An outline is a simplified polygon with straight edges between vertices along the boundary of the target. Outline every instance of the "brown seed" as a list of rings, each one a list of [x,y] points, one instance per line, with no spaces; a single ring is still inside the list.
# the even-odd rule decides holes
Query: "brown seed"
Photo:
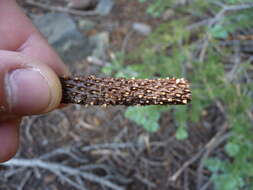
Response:
[[[78,77],[74,77],[74,79],[73,80],[77,82],[79,81],[79,78]]]
[[[184,88],[187,87],[183,84],[180,84],[179,86],[180,88]]]
[[[67,87],[73,87],[69,84],[66,84]]]
[[[185,99],[183,100],[182,101],[183,104],[187,104],[187,100]]]

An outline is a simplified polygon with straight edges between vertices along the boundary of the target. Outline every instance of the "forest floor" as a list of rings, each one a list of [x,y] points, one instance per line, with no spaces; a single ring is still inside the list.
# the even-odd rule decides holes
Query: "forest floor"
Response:
[[[11,167],[1,168],[0,173],[0,190],[7,190],[59,190],[63,189],[74,190],[78,189],[83,190],[117,189],[136,190],[193,190],[200,186],[207,190],[213,189],[209,176],[210,172],[203,167],[202,159],[213,151],[215,138],[217,137],[217,128],[224,128],[221,115],[217,106],[211,106],[203,115],[203,122],[207,122],[212,126],[208,128],[200,127],[189,128],[189,139],[182,141],[176,140],[175,135],[176,130],[171,113],[164,113],[159,122],[161,127],[156,133],[149,133],[124,117],[125,107],[110,107],[106,108],[96,107],[85,107],[76,105],[72,105],[45,115],[34,116],[25,118],[21,128],[21,145],[18,154],[10,163]],[[84,35],[91,36],[105,30],[109,35],[109,45],[106,52],[108,62],[110,53],[116,51],[124,46],[124,52],[133,52],[135,48],[146,36],[135,33],[126,41],[126,37],[131,30],[132,24],[136,22],[144,23],[153,29],[163,21],[149,17],[146,13],[146,5],[136,1],[122,0],[117,0],[110,14],[106,16],[90,16],[86,18],[96,23],[96,27],[89,31],[81,31]],[[88,63],[87,59],[79,60],[72,59],[72,63],[67,63],[72,71],[80,70],[84,73],[91,73],[99,75],[101,65]],[[41,15],[52,12],[37,6],[32,6],[21,1],[22,5],[26,12]],[[35,1],[56,6],[64,6],[64,0],[52,1]],[[82,17],[72,14],[70,15],[77,24]],[[75,51],[71,52],[75,58]]]

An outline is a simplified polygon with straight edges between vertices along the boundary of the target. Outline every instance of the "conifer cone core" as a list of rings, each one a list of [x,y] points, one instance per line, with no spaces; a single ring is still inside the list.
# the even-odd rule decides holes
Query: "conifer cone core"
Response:
[[[124,105],[128,106],[141,105],[175,105],[186,104],[191,101],[191,92],[189,87],[189,83],[183,78],[179,79],[174,78],[158,79],[136,79],[114,78],[99,78],[92,75],[85,77],[80,76],[74,77],[70,77],[60,78],[61,83],[63,92],[62,99],[62,103],[66,104],[75,103],[73,104],[92,105],[101,105],[105,106],[110,105]]]

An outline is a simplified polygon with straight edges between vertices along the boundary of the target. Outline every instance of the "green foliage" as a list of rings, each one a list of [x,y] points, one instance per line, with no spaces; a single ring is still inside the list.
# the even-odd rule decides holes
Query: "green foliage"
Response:
[[[144,106],[142,107],[131,107],[126,111],[125,116],[128,118],[130,118],[138,124],[144,126],[145,129],[151,132],[153,132],[157,131],[159,127],[158,122],[159,119],[162,112],[166,111],[166,107],[156,106]]]
[[[171,1],[172,0],[156,0],[151,3],[147,9],[146,13],[154,17],[158,17],[161,16],[161,15],[166,9],[169,5]],[[147,2],[149,0],[137,0],[141,3]]]
[[[233,157],[237,155],[239,153],[240,149],[240,145],[232,142],[230,142],[226,144],[225,149],[225,150],[229,156]]]
[[[178,106],[174,108],[174,116],[176,123],[177,121],[178,130],[176,132],[176,138],[179,140],[183,140],[187,138],[188,136],[187,130],[185,129],[187,129],[187,125],[186,125],[188,117],[187,116],[187,107],[185,106]]]
[[[222,21],[217,23],[212,27],[208,30],[211,35],[216,38],[225,39],[227,38],[229,34],[234,32],[238,30],[238,29],[243,30],[251,28],[253,25],[252,21],[253,15],[253,14],[252,10],[243,10],[236,14],[227,15]],[[240,25],[240,27],[237,26]]]
[[[149,131],[156,131],[159,127],[159,119],[162,112],[172,112],[177,127],[176,138],[182,140],[188,138],[187,129],[189,123],[195,124],[199,122],[202,116],[203,112],[208,106],[213,105],[218,101],[224,105],[226,117],[232,135],[229,139],[224,147],[226,154],[232,159],[226,160],[222,160],[216,157],[206,160],[205,165],[212,173],[212,178],[216,190],[226,190],[253,189],[253,148],[252,143],[253,139],[252,126],[252,122],[248,116],[248,112],[253,104],[252,96],[253,84],[245,82],[243,78],[246,71],[253,70],[253,66],[247,62],[240,62],[232,76],[225,68],[225,64],[227,64],[227,58],[232,56],[232,51],[228,48],[220,48],[218,45],[220,39],[226,39],[229,35],[238,31],[242,31],[252,26],[253,9],[248,9],[237,11],[232,11],[216,20],[210,25],[204,25],[194,30],[190,31],[185,29],[193,23],[194,17],[190,19],[185,19],[185,13],[193,12],[197,19],[204,17],[214,18],[223,9],[212,1],[194,0],[190,5],[188,4],[177,7],[177,19],[162,24],[143,42],[137,50],[129,55],[119,55],[103,72],[119,76],[144,78],[165,77],[185,77],[192,83],[192,102],[190,106],[162,106],[132,107],[127,109],[125,116],[143,127]],[[168,0],[147,1],[145,2],[152,2],[149,6],[147,12],[154,16],[160,16],[163,11],[170,7],[174,7],[178,1]],[[245,0],[224,0],[223,3],[227,6],[250,2]],[[138,60],[138,63],[126,66],[123,64],[125,58]],[[199,43],[201,39],[209,39],[206,48]],[[212,15],[208,15],[209,10],[213,11]],[[200,54],[204,55],[202,60]]]
[[[124,68],[122,64],[124,60],[124,56],[123,54],[119,52],[120,53],[116,53],[114,60],[113,58],[111,64],[107,65],[102,68],[102,72],[107,75],[115,75],[116,72],[118,72]]]

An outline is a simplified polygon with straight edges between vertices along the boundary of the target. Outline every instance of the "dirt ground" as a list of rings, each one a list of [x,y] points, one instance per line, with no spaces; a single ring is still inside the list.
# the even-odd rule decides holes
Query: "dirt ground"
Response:
[[[170,113],[164,113],[160,121],[161,128],[156,133],[149,133],[139,126],[123,117],[124,107],[110,107],[106,108],[96,107],[84,107],[76,105],[72,105],[45,115],[34,116],[25,118],[21,128],[21,146],[16,158],[16,165],[11,167],[1,168],[0,183],[0,190],[57,190],[66,189],[70,190],[83,189],[91,190],[110,189],[145,190],[190,190],[197,189],[197,186],[205,186],[207,190],[213,189],[209,178],[210,174],[203,166],[202,159],[211,152],[212,143],[217,135],[217,128],[222,129],[223,121],[222,114],[216,106],[210,106],[203,114],[202,123],[199,123],[199,127],[189,127],[189,138],[184,141],[176,141],[175,136],[175,127],[173,119]],[[110,15],[103,17],[89,17],[100,25],[93,32],[104,30],[109,23],[117,23],[118,27],[110,32],[110,51],[114,51],[120,48],[133,22],[145,22],[154,28],[163,21],[156,19],[152,19],[145,13],[146,5],[127,0],[117,0]],[[128,40],[126,51],[133,51],[137,44],[141,42],[145,37],[135,34]],[[31,11],[35,13],[42,14],[49,11],[40,8],[28,5],[21,1],[21,3],[27,12]],[[53,1],[54,5],[64,5],[64,1]],[[72,14],[75,19],[81,18]],[[24,163],[31,163],[26,167]],[[86,67],[93,67],[92,64]]]

